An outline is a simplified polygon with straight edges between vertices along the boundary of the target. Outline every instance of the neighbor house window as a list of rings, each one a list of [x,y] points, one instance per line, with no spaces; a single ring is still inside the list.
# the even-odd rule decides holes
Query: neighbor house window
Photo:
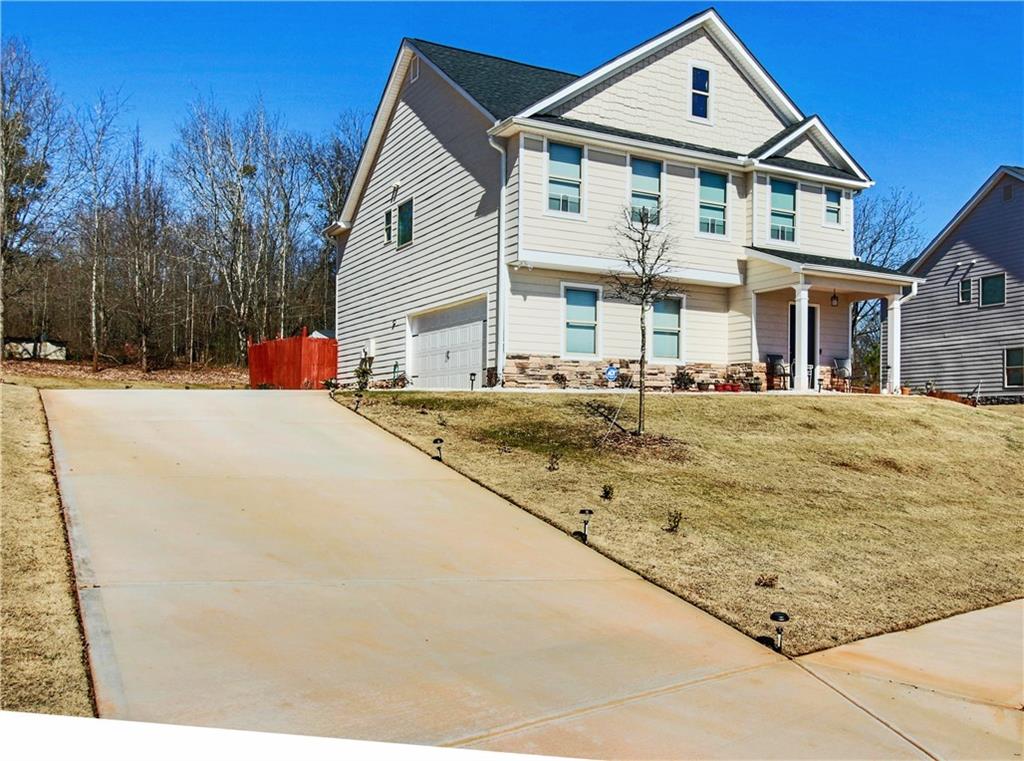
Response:
[[[399,205],[398,209],[397,244],[400,247],[412,242],[413,238],[413,202],[411,199]]]
[[[825,188],[825,221],[827,225],[840,226],[842,222],[842,191],[835,189]]]
[[[727,187],[728,181],[727,175],[701,170],[699,170],[699,232],[717,235],[726,235],[726,228]]]
[[[1004,349],[1005,387],[1024,387],[1024,347]]]
[[[999,274],[980,278],[980,307],[1000,305],[1005,303],[1005,274]]]
[[[660,162],[634,158],[631,161],[631,197],[632,217],[634,222],[640,222],[645,214],[648,221],[654,225],[659,224],[660,216],[661,186],[661,172],[662,166]]]
[[[959,282],[958,289],[958,303],[965,304],[971,302],[972,296],[972,279],[964,279]]]
[[[410,64],[410,72],[409,79],[410,83],[416,82],[419,77],[420,71],[420,62],[418,57],[414,57]]]
[[[770,221],[770,239],[790,242],[795,241],[796,215],[796,195],[797,187],[796,183],[776,179],[772,179],[770,185],[771,200]]]
[[[681,301],[677,299],[666,299],[655,302],[653,309],[653,356],[658,359],[667,359],[678,360],[680,356],[681,312]]]
[[[710,70],[694,66],[691,70],[691,116],[704,119],[709,119],[710,79]]]
[[[576,288],[565,288],[565,345],[567,354],[593,355],[597,353],[597,313],[598,291],[592,289]]]
[[[390,243],[392,239],[392,210],[387,210],[384,215],[385,241]]]
[[[572,214],[581,214],[582,168],[582,148],[577,146],[549,143],[548,209],[554,211]]]

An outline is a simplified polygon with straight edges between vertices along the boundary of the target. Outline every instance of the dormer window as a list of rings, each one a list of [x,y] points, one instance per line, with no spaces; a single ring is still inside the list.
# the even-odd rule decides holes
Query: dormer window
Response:
[[[692,65],[691,70],[691,116],[698,119],[709,120],[710,108],[710,70]]]

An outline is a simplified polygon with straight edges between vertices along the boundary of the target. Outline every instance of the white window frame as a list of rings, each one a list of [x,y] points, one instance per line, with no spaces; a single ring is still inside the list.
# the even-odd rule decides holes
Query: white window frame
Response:
[[[970,304],[973,300],[973,280],[970,278],[964,278],[957,282],[957,304]],[[968,294],[966,299],[963,298],[963,284],[968,283]]]
[[[560,281],[560,357],[570,359],[600,359],[603,355],[603,323],[604,319],[603,300],[603,288],[600,284]],[[566,293],[568,289],[577,290],[588,290],[597,292],[595,335],[595,354],[588,354],[568,353],[567,348],[567,312]]]
[[[650,225],[649,229],[656,230],[660,229],[663,221],[664,210],[665,185],[667,177],[667,165],[665,160],[654,159],[644,155],[626,153],[626,205],[632,215],[632,199],[633,193],[632,180],[633,176],[632,169],[632,162],[634,158],[644,161],[660,164],[661,168],[659,178],[658,209],[658,224]],[[645,195],[651,194],[641,193]]]
[[[714,68],[710,63],[695,59],[689,61],[687,71],[688,76],[686,84],[687,101],[686,112],[690,121],[700,124],[714,126],[714,100],[713,95],[715,84],[715,75]],[[693,88],[693,72],[694,68],[708,71],[708,92],[704,93]],[[707,117],[700,117],[693,113],[693,94],[706,95],[708,104]]]
[[[838,188],[825,185],[822,188],[822,223],[824,227],[835,229],[845,229],[845,212],[846,202],[845,192],[842,188]],[[828,199],[828,191],[839,192],[839,202],[838,206],[839,216],[839,222],[835,223],[828,220],[828,213],[830,206]]]
[[[977,278],[978,282],[978,309],[1000,308],[1006,305],[1006,273],[994,273],[990,275],[981,276]],[[1001,277],[1003,280],[1003,298],[1002,302],[986,304],[983,301],[983,281],[987,278]]]
[[[416,235],[415,211],[416,207],[414,196],[408,196],[394,206],[394,211],[393,222],[395,226],[395,230],[394,239],[397,250],[405,249],[412,245],[415,241]],[[413,215],[412,224],[412,235],[409,241],[403,244],[399,242],[400,212],[400,207],[409,202],[412,202]]]
[[[694,166],[695,223],[694,232],[696,237],[719,241],[730,241],[732,237],[732,222],[730,209],[734,204],[730,203],[730,194],[733,183],[733,176],[731,172],[706,167]],[[725,233],[721,234],[703,232],[700,228],[700,208],[701,204],[700,191],[701,187],[700,180],[701,171],[726,176]]]
[[[543,213],[548,216],[579,221],[587,222],[587,197],[586,193],[587,185],[588,148],[586,144],[579,143],[568,140],[550,140],[545,136],[543,140],[544,170],[543,188],[541,196]],[[556,144],[581,148],[580,204],[580,213],[575,213],[552,210],[548,207],[550,178],[550,154],[549,147],[552,142]]]
[[[682,366],[686,364],[686,305],[687,293],[681,292],[668,295],[664,299],[672,299],[680,302],[679,329],[679,357],[675,359],[671,358],[656,357],[654,353],[654,316],[653,307],[648,311],[647,344],[648,363],[667,366]]]
[[[799,228],[801,183],[797,180],[779,176],[765,175],[767,179],[766,188],[766,210],[767,214],[766,225],[766,238],[770,244],[792,247],[798,247],[800,242]],[[794,241],[789,241],[773,238],[771,234],[772,221],[771,217],[773,209],[772,202],[772,183],[774,179],[793,184],[795,189],[793,217]],[[790,212],[779,210],[786,214]]]
[[[1008,352],[1012,350],[1021,350],[1024,354],[1024,347],[1009,346],[1011,347],[1003,347],[1003,389],[1009,389],[1024,388],[1024,382],[1020,385],[1011,385],[1008,381],[1008,371],[1010,367],[1008,363]],[[1019,366],[1013,365],[1014,369]],[[1022,361],[1024,361],[1024,357],[1022,357]]]
[[[420,74],[420,62],[418,56],[413,56],[410,64],[409,84],[415,83],[418,79]]]

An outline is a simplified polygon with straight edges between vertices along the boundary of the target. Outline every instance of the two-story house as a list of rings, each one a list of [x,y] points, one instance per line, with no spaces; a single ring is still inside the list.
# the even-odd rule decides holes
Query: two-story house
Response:
[[[941,390],[987,397],[1024,397],[1024,167],[1004,166],[998,168],[907,269],[910,274],[926,278],[914,300],[905,307],[902,331],[902,370],[904,382],[916,388],[933,384]]]
[[[860,299],[889,297],[889,318],[898,324],[901,305],[916,286],[917,277],[856,261],[853,252],[854,200],[873,181],[817,116],[803,113],[712,8],[580,76],[413,39],[401,43],[340,220],[326,229],[338,245],[337,329],[340,380],[349,382],[361,356],[370,354],[378,381],[404,374],[415,387],[550,386],[557,372],[572,386],[601,385],[603,368],[639,358],[639,306],[615,299],[608,286],[609,273],[622,269],[614,229],[626,209],[651,209],[672,238],[670,277],[679,291],[654,306],[648,344],[652,378],[662,381],[682,366],[698,377],[764,373],[769,355],[780,355],[792,369],[789,384],[801,390],[827,379],[835,362],[850,357],[850,305]],[[890,382],[899,386],[898,330]]]

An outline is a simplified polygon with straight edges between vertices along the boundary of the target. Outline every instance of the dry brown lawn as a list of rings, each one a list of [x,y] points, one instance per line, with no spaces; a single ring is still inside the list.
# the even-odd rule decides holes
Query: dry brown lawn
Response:
[[[143,373],[137,365],[111,366],[103,367],[97,372],[93,372],[90,363],[73,361],[66,362],[37,360],[6,360],[3,365],[3,376],[5,382],[44,388],[169,388],[177,387],[202,388],[248,388],[248,372],[243,368],[228,366],[198,366],[191,372],[186,368],[169,368]]]
[[[0,708],[8,710],[83,716],[94,715],[61,506],[52,470],[49,437],[37,388],[0,384],[2,443],[0,450],[0,616]]]
[[[1024,418],[932,399],[859,396],[668,395],[651,398],[648,425],[650,444],[639,448],[630,436],[612,435],[603,440],[609,426],[579,410],[585,396],[564,394],[369,392],[361,410],[370,419],[433,454],[432,438],[442,436],[447,463],[565,531],[580,528],[579,509],[594,508],[591,537],[594,548],[754,637],[769,633],[768,614],[779,609],[791,614],[787,651],[804,653],[1024,596]],[[637,397],[625,397],[621,418],[633,421]],[[683,513],[678,532],[666,531],[673,509]],[[605,483],[615,489],[611,500],[600,498]],[[618,406],[622,396],[601,396],[600,401]]]

